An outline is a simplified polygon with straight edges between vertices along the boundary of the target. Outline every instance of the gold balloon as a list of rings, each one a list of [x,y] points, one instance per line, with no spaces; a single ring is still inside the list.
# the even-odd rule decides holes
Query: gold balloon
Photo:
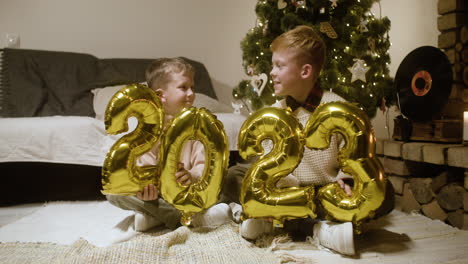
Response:
[[[105,115],[105,125],[106,131],[110,134],[117,134],[128,131],[128,125],[127,121],[130,116],[135,116],[138,120],[138,125],[134,131],[123,136],[115,142],[108,152],[103,165],[102,174],[102,178],[103,194],[133,195],[151,183],[157,185],[157,178],[158,166],[148,166],[142,167],[136,166],[136,159],[144,153],[148,152],[159,139],[161,135],[163,127],[164,113],[161,102],[156,93],[145,85],[137,84],[133,84],[125,87],[118,91],[111,99],[107,107]]]
[[[162,145],[163,146],[161,158],[163,165],[160,178],[161,190],[162,197],[169,203],[182,212],[181,224],[186,225],[191,225],[191,215],[207,209],[216,203],[221,189],[223,178],[227,171],[229,156],[229,151],[227,139],[222,123],[212,114],[204,108],[197,109],[194,106],[184,110],[175,117],[166,132]],[[187,140],[198,140],[204,145],[205,151],[205,167],[202,175],[198,182],[185,186],[177,182],[175,175],[180,158],[184,145]]]
[[[385,189],[386,181],[383,167],[375,154],[375,137],[369,120],[364,112],[353,104],[342,102],[331,102],[320,106],[314,111],[304,129],[305,143],[308,148],[315,149],[325,149],[329,147],[331,135],[336,132],[343,136],[345,144],[339,153],[339,163],[343,172],[354,177],[353,195],[348,197],[337,183],[329,184],[319,189],[317,196],[330,218],[342,221],[349,221],[358,226],[366,219],[373,217],[375,211],[382,205],[385,195]]]
[[[253,156],[261,156],[264,152],[260,142],[270,138],[273,142],[273,150],[255,162],[247,172],[242,183],[240,199],[243,209],[243,218],[255,218],[270,217],[275,219],[274,223],[280,227],[284,220],[296,218],[315,217],[314,211],[315,207],[313,202],[314,192],[314,187],[301,187],[277,188],[276,183],[295,169],[302,158],[304,146],[302,134],[302,126],[292,114],[291,112],[280,108],[269,107],[257,111],[248,117],[240,129],[238,144],[239,153],[242,158],[247,159]]]

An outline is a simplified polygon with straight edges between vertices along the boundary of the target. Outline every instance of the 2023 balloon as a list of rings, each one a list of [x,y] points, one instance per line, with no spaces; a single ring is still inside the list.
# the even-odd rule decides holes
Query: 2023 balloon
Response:
[[[375,154],[375,138],[369,121],[365,113],[357,107],[349,103],[339,102],[332,102],[319,106],[310,117],[304,130],[289,110],[271,107],[262,109],[254,113],[244,122],[239,135],[239,154],[244,158],[263,155],[263,150],[260,144],[262,140],[268,138],[272,140],[274,145],[272,151],[255,162],[245,176],[242,186],[240,199],[244,210],[244,217],[251,218],[272,217],[279,223],[292,218],[315,217],[314,186],[304,187],[275,188],[278,180],[294,170],[302,158],[304,142],[307,147],[313,149],[325,149],[329,147],[330,139],[333,133],[339,133],[343,136],[345,144],[339,153],[339,161],[342,171],[352,176],[354,180],[353,195],[348,197],[338,184],[334,183],[327,184],[319,189],[317,197],[330,218],[340,221],[350,221],[358,227],[365,219],[372,218],[374,213],[381,205],[385,196],[385,187],[386,181],[383,168]]]

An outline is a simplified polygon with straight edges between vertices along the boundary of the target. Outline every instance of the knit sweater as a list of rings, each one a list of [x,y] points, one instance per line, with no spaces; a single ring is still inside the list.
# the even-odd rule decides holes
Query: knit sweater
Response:
[[[322,150],[312,150],[306,147],[304,149],[304,154],[302,160],[293,172],[279,181],[277,185],[279,187],[315,185],[322,185],[333,182],[339,179],[352,177],[343,173],[342,173],[339,167],[338,156],[339,149],[344,143],[340,135],[334,134],[331,139],[329,148]],[[293,113],[304,127],[309,119],[311,113],[302,107],[298,107]],[[320,104],[336,101],[345,101],[343,98],[331,92],[324,92]],[[285,100],[281,100],[272,106],[285,109],[287,106]],[[264,145],[265,149],[265,153],[269,152],[272,148],[271,141]]]

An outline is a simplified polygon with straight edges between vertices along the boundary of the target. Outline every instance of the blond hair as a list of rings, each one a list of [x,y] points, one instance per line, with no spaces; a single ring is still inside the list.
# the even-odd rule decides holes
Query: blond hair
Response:
[[[317,75],[321,70],[324,64],[326,53],[326,44],[316,31],[311,26],[300,25],[291,30],[285,32],[276,38],[271,44],[271,48],[272,52],[279,51],[279,50],[288,49],[296,53],[295,58],[299,64],[310,64],[316,68]]]
[[[153,61],[147,68],[145,74],[147,83],[149,88],[156,89],[164,89],[166,84],[171,80],[171,73],[179,73],[186,74],[194,78],[194,69],[192,65],[182,58],[160,58]]]

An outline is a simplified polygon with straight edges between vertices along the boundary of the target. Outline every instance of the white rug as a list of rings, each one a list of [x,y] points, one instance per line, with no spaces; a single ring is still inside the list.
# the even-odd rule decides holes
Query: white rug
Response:
[[[80,202],[54,202],[48,203],[31,214],[0,228],[0,242],[48,242],[66,245],[70,245],[83,238],[93,245],[102,247],[128,240],[141,233],[133,231],[134,211],[126,211],[118,208],[105,201],[82,201]]]

